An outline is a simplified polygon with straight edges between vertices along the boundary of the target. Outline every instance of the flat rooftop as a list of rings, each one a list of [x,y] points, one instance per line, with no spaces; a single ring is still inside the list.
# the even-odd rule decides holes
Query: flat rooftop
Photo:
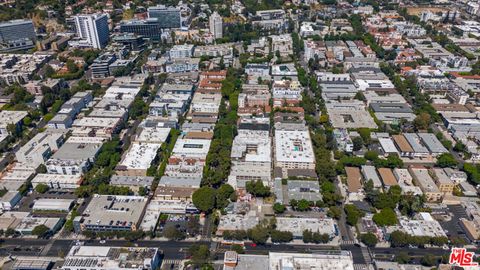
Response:
[[[361,184],[362,177],[360,171],[360,169],[356,167],[345,167],[345,169],[347,176],[347,183],[348,191],[354,193],[359,192],[362,187],[362,182]]]
[[[269,135],[269,131],[245,130],[239,130],[238,135],[234,138],[231,154],[232,159],[241,159],[245,161],[258,162],[271,162],[271,155],[272,151],[271,146],[271,138]]]
[[[72,268],[111,269],[141,269],[146,268],[156,260],[158,260],[158,248],[128,247],[90,246],[73,246],[70,250],[64,261],[63,268]]]
[[[99,151],[101,147],[102,143],[75,143],[67,141],[66,143],[62,145],[58,151],[53,155],[51,159],[66,160],[83,160],[90,159],[94,158]]]
[[[275,135],[275,156],[276,162],[291,162],[310,163],[314,163],[315,159],[312,145],[309,132],[308,131],[288,130],[276,130]]]
[[[111,226],[120,226],[124,227],[129,226],[136,226],[140,221],[143,211],[147,204],[147,198],[139,196],[125,196],[101,195],[95,194],[84,212],[84,220],[83,224],[87,225],[102,226],[100,225]]]
[[[161,144],[155,143],[151,143],[133,142],[130,147],[128,151],[125,155],[123,159],[118,166],[124,166],[128,169],[148,169],[156,156],[158,150],[161,146]]]
[[[210,147],[211,141],[212,140],[194,139],[177,139],[176,143],[172,152],[173,155],[177,155],[191,157],[199,157],[206,158],[207,155]]]
[[[378,128],[374,120],[368,112],[364,110],[354,110],[354,111],[346,109],[329,109],[328,114],[333,127],[338,128]]]
[[[12,111],[2,110],[4,111],[0,111],[0,128],[6,128],[8,124],[16,124],[28,115],[28,112],[24,111]]]
[[[113,175],[110,180],[110,184],[112,185],[123,186],[146,186],[150,187],[153,183],[154,177],[146,176],[127,176]]]
[[[292,232],[293,235],[299,237],[303,235],[303,231],[308,230],[315,232],[325,233],[331,236],[335,235],[335,221],[330,218],[306,218],[292,217],[294,218],[286,217],[276,217],[277,225],[276,229],[282,231],[287,231]]]

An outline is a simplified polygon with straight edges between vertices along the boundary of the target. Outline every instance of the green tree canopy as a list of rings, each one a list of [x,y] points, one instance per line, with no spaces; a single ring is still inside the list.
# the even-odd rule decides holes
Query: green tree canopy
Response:
[[[458,162],[451,153],[444,153],[437,157],[437,160],[436,165],[442,168],[451,167],[456,167],[458,164]]]
[[[49,187],[45,184],[39,184],[35,187],[35,191],[42,194],[48,191],[49,189]]]
[[[210,212],[215,206],[216,191],[212,188],[207,186],[205,186],[198,189],[193,193],[192,198],[193,204],[201,211],[206,212]]]
[[[40,238],[46,236],[46,234],[51,230],[48,227],[42,224],[35,227],[34,228],[32,231],[32,234],[38,236]]]
[[[390,208],[384,208],[378,213],[374,214],[373,219],[373,220],[377,225],[382,226],[391,226],[397,224],[398,220],[397,221],[396,213]]]
[[[376,243],[377,245],[378,240],[375,234],[368,232],[368,233],[360,235],[360,239],[363,243],[369,247],[375,247]]]

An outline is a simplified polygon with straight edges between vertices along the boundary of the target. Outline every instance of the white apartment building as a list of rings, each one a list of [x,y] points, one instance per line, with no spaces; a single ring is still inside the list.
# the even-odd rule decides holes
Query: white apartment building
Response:
[[[231,154],[232,165],[228,181],[231,186],[235,188],[244,188],[247,181],[261,180],[266,185],[271,186],[271,159],[272,149],[271,147],[272,141],[268,131],[258,130],[250,130],[240,129],[233,142]]]
[[[299,130],[275,130],[275,167],[281,167],[283,175],[288,175],[288,169],[315,169],[315,159],[309,131]]]
[[[78,15],[74,17],[77,34],[78,39],[73,40],[69,42],[69,46],[77,47],[101,49],[107,45],[109,39],[109,35],[108,20],[107,14],[84,14],[82,15]]]
[[[210,32],[216,40],[223,37],[223,21],[221,16],[215,11],[210,17],[209,20],[209,24]]]
[[[39,133],[26,144],[22,147],[15,153],[17,161],[27,164],[33,168],[37,168],[40,164],[44,164],[46,160],[50,157],[50,155],[60,147],[63,141],[63,134],[59,133],[54,133],[50,134],[44,133]]]
[[[189,58],[193,56],[194,46],[195,45],[189,44],[183,44],[181,45],[175,45],[170,49],[169,53],[170,59],[181,58]]]

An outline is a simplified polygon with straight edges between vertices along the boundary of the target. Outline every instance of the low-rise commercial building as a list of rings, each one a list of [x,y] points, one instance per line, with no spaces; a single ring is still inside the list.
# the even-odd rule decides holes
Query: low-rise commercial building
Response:
[[[31,181],[33,188],[40,184],[47,185],[49,188],[54,190],[59,189],[75,189],[79,187],[83,181],[83,177],[79,174],[37,174]]]
[[[161,261],[159,249],[155,248],[131,247],[127,248],[121,247],[95,246],[73,246],[65,258],[63,265],[61,269],[66,270],[102,269],[107,270],[151,270],[158,269]]]
[[[152,185],[154,180],[154,177],[146,176],[131,176],[113,175],[110,180],[110,185],[114,186],[127,187],[131,190],[137,194],[141,188],[143,188],[148,191]]]
[[[35,201],[33,206],[32,209],[34,211],[45,211],[66,212],[70,211],[71,208],[74,202],[74,200],[70,199],[54,199],[44,198],[40,198]]]
[[[418,236],[439,237],[446,237],[444,230],[441,226],[439,222],[434,219],[430,214],[425,212],[422,212],[417,215],[417,219],[401,218],[399,221],[401,230],[412,236]]]
[[[84,231],[134,231],[138,230],[148,199],[140,196],[127,196],[105,195],[100,195],[96,194],[92,199],[81,216],[77,216],[74,220],[74,228],[77,233]]]
[[[292,217],[294,218],[286,217],[277,217],[276,220],[277,222],[276,229],[282,231],[287,231],[293,234],[294,238],[299,239],[303,237],[303,231],[308,230],[313,232],[317,232],[321,234],[327,234],[331,238],[335,237],[338,233],[337,232],[336,224],[334,220],[330,218],[310,218]]]
[[[7,191],[1,198],[0,196],[0,210],[5,211],[9,211],[13,209],[20,201],[22,197],[21,193],[15,190],[16,191],[12,190],[11,191]]]
[[[298,269],[309,269],[313,266],[320,266],[326,270],[354,270],[352,253],[349,251],[340,251],[316,252],[312,254],[292,253],[282,253],[270,252],[269,255],[262,255],[238,254],[233,251],[227,251],[224,260],[224,270],[262,269],[272,270],[279,269],[286,266]]]

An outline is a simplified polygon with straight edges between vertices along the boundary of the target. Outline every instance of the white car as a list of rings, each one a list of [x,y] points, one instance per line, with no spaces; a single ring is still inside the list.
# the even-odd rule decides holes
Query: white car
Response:
[[[107,242],[104,240],[100,240],[99,243],[101,244],[105,244]]]

